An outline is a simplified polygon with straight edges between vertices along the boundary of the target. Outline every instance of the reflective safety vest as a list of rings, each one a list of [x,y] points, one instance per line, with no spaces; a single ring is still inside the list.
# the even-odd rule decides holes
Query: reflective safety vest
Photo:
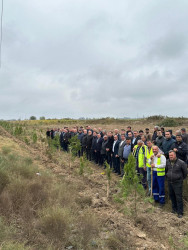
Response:
[[[138,166],[139,168],[143,168],[146,164],[144,163],[146,163],[147,155],[147,146],[145,145],[141,147],[140,148],[138,154]],[[137,145],[133,148],[135,148],[135,150],[133,154],[135,156],[137,148],[138,148],[138,145]]]
[[[157,168],[157,176],[165,176],[165,168]],[[157,165],[160,165],[161,163],[161,158],[158,158],[157,161]]]
[[[148,162],[150,158],[153,154],[153,152],[152,147],[149,153],[149,149],[147,149],[147,161],[146,165],[147,167],[151,167],[151,166]]]

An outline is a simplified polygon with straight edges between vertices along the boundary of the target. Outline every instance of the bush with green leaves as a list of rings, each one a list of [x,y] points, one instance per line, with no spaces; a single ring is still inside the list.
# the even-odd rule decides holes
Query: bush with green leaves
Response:
[[[127,162],[124,167],[124,174],[123,178],[121,182],[122,192],[123,190],[123,196],[126,198],[130,197],[134,197],[134,206],[132,211],[135,216],[137,215],[137,205],[139,198],[145,195],[145,192],[143,187],[141,183],[142,175],[138,175],[137,171],[136,170],[136,161],[135,157],[131,154],[130,154]]]
[[[73,157],[76,157],[78,153],[79,150],[80,152],[81,148],[80,140],[79,140],[77,135],[76,135],[74,136],[70,139],[69,140],[69,150],[71,147],[71,152]]]

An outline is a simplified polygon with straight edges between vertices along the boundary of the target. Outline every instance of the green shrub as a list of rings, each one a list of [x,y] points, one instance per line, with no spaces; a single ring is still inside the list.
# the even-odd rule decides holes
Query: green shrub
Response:
[[[179,125],[182,125],[174,119],[172,118],[165,118],[165,119],[161,121],[158,125],[161,127],[175,127]]]

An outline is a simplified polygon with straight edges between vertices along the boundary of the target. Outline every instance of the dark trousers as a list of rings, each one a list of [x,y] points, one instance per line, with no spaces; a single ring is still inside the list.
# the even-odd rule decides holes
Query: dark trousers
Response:
[[[172,210],[173,210],[179,214],[183,215],[183,200],[182,196],[183,188],[183,183],[182,181],[178,181],[173,183],[168,182],[169,194],[170,200],[171,198],[172,206]]]
[[[112,152],[111,151],[107,151],[107,162],[110,166],[112,169],[112,158],[111,154]]]
[[[86,154],[86,147],[82,147],[81,150],[81,155],[82,157],[85,152]]]
[[[104,165],[104,164],[106,160],[106,154],[101,154],[101,165]],[[106,166],[104,166],[104,167],[105,167]]]
[[[92,161],[96,161],[96,153],[92,148],[91,150],[91,155]]]
[[[102,165],[101,164],[101,156],[100,151],[97,151],[96,154],[96,164]]]
[[[142,175],[142,178],[141,183],[145,190],[147,187],[147,171],[144,170],[144,168],[139,168],[137,165],[136,169],[138,173],[139,176]]]
[[[87,148],[86,151],[87,160],[91,161],[91,149]]]
[[[157,176],[157,171],[153,171],[153,194],[154,200],[159,202],[160,204],[164,204],[165,202],[165,176]]]
[[[124,167],[125,165],[128,161],[128,159],[121,158],[120,160],[121,174],[123,177],[124,173]],[[121,161],[122,159],[123,161],[124,162]]]
[[[112,157],[113,161],[113,165],[114,171],[118,173],[119,175],[120,173],[120,162],[119,157],[115,157],[114,153],[113,155],[113,159]]]

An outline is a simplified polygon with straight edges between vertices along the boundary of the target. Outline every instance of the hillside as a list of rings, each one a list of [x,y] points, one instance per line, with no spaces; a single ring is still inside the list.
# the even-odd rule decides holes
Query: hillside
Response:
[[[3,125],[6,129],[0,126],[0,178],[1,182],[0,207],[0,222],[1,230],[0,237],[1,249],[8,249],[176,249],[186,249],[188,245],[188,208],[186,202],[185,215],[181,220],[171,213],[169,204],[162,210],[155,206],[151,201],[144,198],[138,201],[137,217],[132,211],[134,202],[130,196],[128,200],[123,199],[120,190],[120,178],[114,175],[112,177],[110,198],[106,199],[106,187],[107,179],[104,170],[93,164],[87,162],[83,175],[79,175],[80,163],[78,158],[72,160],[69,154],[57,151],[49,151],[45,138],[45,130],[47,126],[56,126],[65,124],[57,122],[48,124],[44,121],[33,121],[21,123],[8,123]],[[136,121],[127,121],[127,123],[115,123],[105,124],[106,128],[120,128],[129,124],[135,127],[144,128],[149,123]],[[91,126],[105,126],[97,122]],[[156,121],[151,121],[149,125],[150,129]],[[187,119],[181,125],[187,127]],[[70,122],[71,126],[76,125]],[[174,129],[180,128],[177,125]]]

